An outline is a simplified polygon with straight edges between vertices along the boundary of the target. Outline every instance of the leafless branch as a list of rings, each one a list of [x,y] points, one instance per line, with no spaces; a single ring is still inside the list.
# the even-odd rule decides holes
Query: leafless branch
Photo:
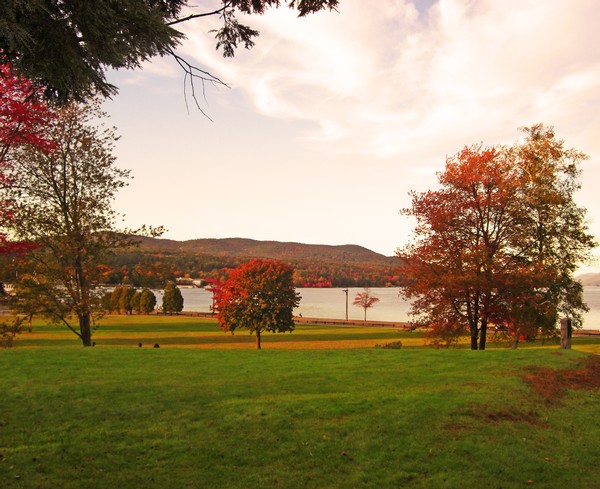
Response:
[[[220,14],[230,7],[231,2],[226,2],[222,7],[218,9],[211,12],[207,12],[189,15],[185,17],[179,18],[165,24],[170,26],[198,18],[216,15]]]
[[[196,106],[206,118],[212,121],[212,120],[202,108],[197,98],[195,81],[200,80],[202,87],[202,96],[206,104],[207,103],[206,94],[206,85],[210,84],[214,86],[223,86],[230,89],[230,86],[214,75],[191,64],[185,59],[178,55],[171,49],[170,53],[179,65],[184,70],[184,96],[187,110],[189,108],[187,98],[187,93],[188,83],[192,98]]]

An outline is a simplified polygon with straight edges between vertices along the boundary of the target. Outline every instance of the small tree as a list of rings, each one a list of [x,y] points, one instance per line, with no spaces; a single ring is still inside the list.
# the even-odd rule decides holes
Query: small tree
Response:
[[[380,299],[376,297],[371,295],[369,287],[365,287],[362,292],[356,294],[355,299],[354,297],[353,305],[360,307],[364,309],[364,321],[366,321],[367,314],[367,310],[372,307],[373,307],[375,303],[379,301]]]
[[[296,293],[293,281],[293,268],[283,263],[274,260],[254,259],[242,265],[231,272],[228,279],[216,289],[215,302],[218,314],[217,318],[222,329],[233,333],[236,329],[246,329],[251,333],[256,334],[257,349],[261,349],[261,335],[262,331],[279,332],[294,331],[293,309],[298,306],[301,297]]]
[[[141,293],[139,304],[140,308],[139,309],[140,313],[145,314],[149,314],[153,312],[155,308],[157,302],[155,294],[148,288],[144,288]]]
[[[131,314],[133,308],[132,303],[132,299],[135,293],[135,289],[130,286],[124,286],[119,299],[119,311],[125,314]]]
[[[140,308],[141,292],[136,290],[132,296],[130,300],[130,304],[133,311],[137,313],[140,313]]]
[[[118,285],[120,286],[116,286],[110,294],[110,298],[109,302],[110,308],[109,307],[110,312],[120,313],[120,305],[121,301],[120,300],[121,296],[124,291],[123,286]]]
[[[163,312],[171,314],[181,312],[183,309],[184,300],[180,290],[173,282],[168,282],[164,290],[162,305]]]

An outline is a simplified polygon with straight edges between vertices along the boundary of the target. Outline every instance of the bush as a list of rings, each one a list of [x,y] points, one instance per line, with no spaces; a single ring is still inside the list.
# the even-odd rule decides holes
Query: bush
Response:
[[[402,346],[402,341],[399,340],[391,342],[382,344],[376,344],[375,346],[376,348],[389,349],[401,349],[403,345]]]
[[[0,348],[9,348],[13,346],[16,335],[20,333],[22,328],[23,318],[14,319],[12,323],[2,322],[0,324]]]

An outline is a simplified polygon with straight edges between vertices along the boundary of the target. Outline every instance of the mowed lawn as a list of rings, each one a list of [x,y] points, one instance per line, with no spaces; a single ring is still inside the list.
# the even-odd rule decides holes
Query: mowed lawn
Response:
[[[222,332],[215,319],[209,319],[185,316],[136,316],[112,315],[102,319],[92,334],[97,347],[137,347],[141,343],[143,348],[153,347],[156,343],[162,348],[247,349],[255,349],[255,337],[242,330],[234,334]],[[401,340],[403,348],[423,348],[428,342],[424,334],[417,332],[408,332],[390,328],[348,327],[297,324],[294,333],[262,333],[262,349],[338,349],[371,348],[377,345],[383,345]],[[32,333],[25,332],[17,338],[16,348],[33,347],[70,347],[79,348],[81,344],[80,340],[64,326],[49,326],[40,320],[34,320]],[[592,353],[600,353],[600,336],[586,338],[574,337],[573,344],[575,349]],[[556,349],[558,341],[537,341],[529,343],[522,342],[520,348],[547,348]],[[508,348],[508,343],[494,343],[493,336],[488,335],[488,348]],[[469,347],[466,337],[461,343],[461,347]]]
[[[214,334],[214,323],[179,318],[151,323],[155,319],[128,322],[110,318],[96,332],[97,347],[85,349],[55,328],[34,326],[34,333],[23,335],[14,349],[0,351],[0,488],[437,488],[600,487],[600,394],[595,383],[599,371],[589,368],[595,356],[556,348],[501,349],[482,352],[412,348],[393,350],[372,348],[276,349],[297,335],[306,337],[300,341],[375,341],[411,340],[407,333],[302,327],[292,334],[267,337],[262,351],[253,350],[254,340],[245,333],[234,335],[250,342],[247,350],[199,349],[203,337]],[[550,378],[551,372],[560,372],[556,379],[584,377],[589,382],[538,392],[531,379]],[[150,343],[161,340],[161,349],[150,348]],[[190,348],[166,348],[184,345],[187,337]],[[232,337],[217,331],[217,337]],[[143,337],[143,348],[136,347]]]

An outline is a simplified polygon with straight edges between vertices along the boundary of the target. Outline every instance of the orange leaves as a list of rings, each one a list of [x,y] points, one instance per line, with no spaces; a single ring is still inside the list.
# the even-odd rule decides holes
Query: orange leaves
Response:
[[[456,155],[447,159],[445,170],[438,175],[440,189],[412,194],[412,207],[402,212],[417,219],[413,242],[397,253],[405,264],[406,287],[401,291],[405,298],[414,300],[411,312],[432,327],[437,337],[449,338],[469,327],[474,349],[481,332],[484,347],[486,324],[519,325],[520,331],[537,331],[538,327],[553,328],[560,308],[571,315],[584,306],[571,277],[577,262],[587,254],[594,241],[586,232],[584,218],[586,212],[573,202],[573,193],[578,188],[576,163],[585,156],[573,150],[565,150],[561,141],[555,140],[553,132],[540,125],[526,130],[529,137],[524,143],[509,147],[502,146],[485,148],[481,145],[466,147]]]

